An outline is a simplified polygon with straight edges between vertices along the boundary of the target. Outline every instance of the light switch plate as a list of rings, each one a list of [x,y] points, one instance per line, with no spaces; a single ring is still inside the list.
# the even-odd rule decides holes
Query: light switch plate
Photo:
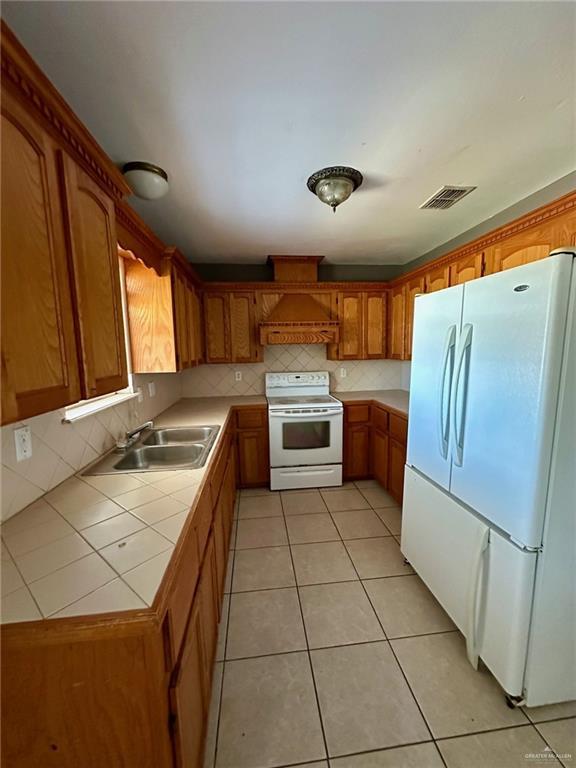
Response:
[[[347,377],[347,370],[345,367],[341,367],[340,372],[340,377],[343,379]]]
[[[141,403],[144,401],[144,397],[143,392],[141,387],[138,387],[136,391],[137,391],[138,398],[137,398],[139,403]]]
[[[14,430],[14,434],[16,453],[16,460],[19,462],[30,459],[32,456],[32,447],[31,432],[29,426],[24,426]]]
[[[149,382],[148,385],[148,389],[150,398],[151,398],[155,397],[156,393],[156,387],[155,382]]]

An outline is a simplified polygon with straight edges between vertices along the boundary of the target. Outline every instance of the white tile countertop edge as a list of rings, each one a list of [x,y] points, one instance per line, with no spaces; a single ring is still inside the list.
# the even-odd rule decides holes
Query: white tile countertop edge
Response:
[[[0,526],[1,546],[2,590],[0,609],[1,624],[139,609],[151,606],[185,522],[194,504],[205,475],[212,465],[231,409],[237,406],[266,405],[265,396],[259,396],[184,398],[156,417],[154,427],[217,425],[221,428],[205,466],[198,469],[83,477],[79,474],[68,479]],[[408,410],[408,392],[401,390],[338,392],[337,397],[345,403],[372,399],[405,415]]]
[[[204,478],[215,458],[231,408],[237,406],[266,405],[265,396],[250,397],[188,398],[179,401],[154,419],[154,427],[216,425],[221,427],[205,466],[199,469],[93,476],[74,475],[0,526],[1,540],[2,593],[0,609],[1,623],[9,623],[103,613],[150,607],[168,565],[181,531],[194,504]]]

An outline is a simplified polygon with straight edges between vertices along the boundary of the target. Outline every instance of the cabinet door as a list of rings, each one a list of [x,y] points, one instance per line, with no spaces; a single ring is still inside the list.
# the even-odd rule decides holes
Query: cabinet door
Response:
[[[205,293],[204,297],[205,331],[205,350],[207,363],[214,363],[231,362],[230,337],[229,293]]]
[[[547,257],[552,250],[559,245],[565,245],[566,243],[559,242],[563,237],[560,233],[562,226],[558,220],[552,219],[539,226],[529,229],[492,246],[487,253],[487,264],[489,273],[505,270]]]
[[[205,689],[209,690],[217,637],[220,609],[218,591],[218,580],[214,534],[211,532],[206,549],[200,579],[197,598],[199,603],[200,618],[202,629],[202,639],[204,664],[203,675]]]
[[[479,252],[462,258],[457,260],[450,265],[450,286],[459,285],[482,276],[483,260],[483,253]]]
[[[268,434],[266,430],[257,429],[255,430],[242,430],[237,432],[238,454],[238,467],[240,487],[262,486],[267,485],[269,481],[269,465]]]
[[[204,341],[203,322],[201,296],[196,289],[192,294],[193,314],[193,330],[194,340],[195,360],[197,364],[204,362]]]
[[[70,282],[65,245],[63,212],[61,207],[55,149],[50,139],[7,92],[2,94],[2,111],[1,238],[2,242],[1,283],[2,423],[7,423],[53,410],[81,399]]]
[[[391,495],[401,504],[403,496],[404,474],[406,458],[406,445],[390,438],[389,445],[388,482],[388,489]]]
[[[191,613],[183,653],[174,682],[170,689],[170,699],[173,722],[173,739],[178,768],[201,768],[207,702],[209,701],[208,692],[204,685],[205,675],[205,661],[203,656],[202,635],[202,614],[200,608],[200,601],[196,600]]]
[[[388,488],[388,466],[389,462],[388,451],[389,436],[376,428],[373,433],[372,442],[373,447],[372,452],[372,467],[373,475],[384,488]]]
[[[449,267],[446,265],[442,265],[431,269],[425,276],[425,289],[426,293],[434,292],[449,287]]]
[[[387,297],[385,293],[367,293],[365,297],[365,320],[364,324],[365,346],[365,357],[368,359],[380,359],[386,357]]]
[[[82,352],[84,397],[89,398],[106,394],[125,387],[127,383],[127,371],[120,282],[114,203],[91,178],[66,155],[62,155],[78,318]]]
[[[230,294],[230,323],[231,345],[231,357],[233,362],[244,363],[254,362],[258,360],[258,346],[256,342],[255,303],[254,293],[248,292],[235,292]]]
[[[338,297],[338,314],[340,322],[340,336],[338,358],[344,360],[349,359],[353,360],[362,359],[364,355],[364,311],[363,306],[364,294],[357,292],[341,292]]]
[[[406,284],[405,322],[405,352],[404,359],[411,359],[412,349],[413,321],[414,311],[414,301],[416,296],[425,292],[425,284],[424,277],[420,276],[408,281]]]
[[[405,334],[404,330],[405,314],[405,285],[395,287],[391,290],[389,298],[388,327],[388,357],[392,359],[404,359],[405,345]]]
[[[370,472],[370,438],[371,428],[369,424],[362,424],[358,425],[345,425],[344,436],[344,462],[343,471],[346,479],[359,479],[368,477]]]
[[[178,369],[181,370],[191,367],[192,361],[191,331],[189,313],[188,286],[184,278],[178,270],[174,269],[172,273],[174,322],[176,334],[176,344]]]

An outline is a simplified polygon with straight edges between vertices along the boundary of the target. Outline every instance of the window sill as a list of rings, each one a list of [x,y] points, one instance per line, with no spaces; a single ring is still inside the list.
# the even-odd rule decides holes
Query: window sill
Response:
[[[133,399],[138,397],[138,393],[130,392],[117,393],[80,404],[75,405],[65,408],[64,415],[62,419],[62,423],[72,423],[119,404]]]

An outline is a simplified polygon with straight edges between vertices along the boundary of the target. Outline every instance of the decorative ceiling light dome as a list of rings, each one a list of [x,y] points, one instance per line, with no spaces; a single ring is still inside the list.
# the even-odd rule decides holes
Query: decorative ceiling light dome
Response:
[[[335,213],[336,207],[349,198],[353,191],[359,187],[363,181],[363,176],[359,171],[351,167],[339,166],[334,166],[321,169],[310,176],[307,182],[308,189],[312,192],[323,202],[331,207]]]
[[[161,198],[168,192],[169,186],[167,173],[161,168],[148,162],[140,161],[133,161],[125,164],[122,169],[122,173],[135,195],[146,200],[153,200]]]

